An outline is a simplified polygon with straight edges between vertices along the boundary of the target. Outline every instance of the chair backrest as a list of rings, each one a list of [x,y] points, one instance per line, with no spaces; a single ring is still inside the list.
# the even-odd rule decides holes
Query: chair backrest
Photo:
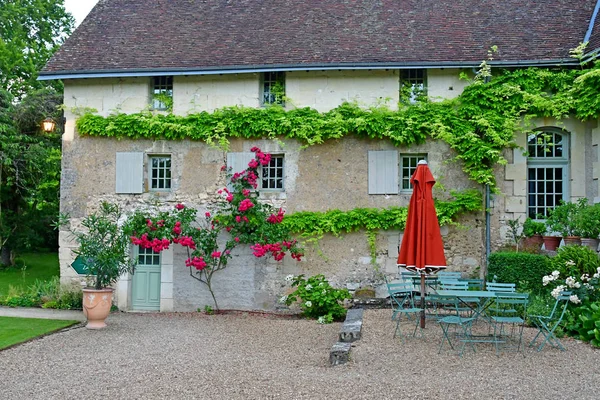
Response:
[[[400,278],[404,281],[411,281],[412,283],[411,279],[418,276],[419,275],[415,273],[410,271],[402,271],[400,274]]]
[[[494,299],[495,305],[494,310],[501,313],[504,311],[511,310],[508,312],[513,312],[512,306],[513,307],[518,305],[522,307],[522,314],[525,315],[528,302],[529,302],[529,293],[500,292],[496,292],[498,293]]]
[[[461,272],[445,271],[441,271],[437,273],[437,275],[440,280],[451,279],[455,279],[457,280],[461,278]]]
[[[403,307],[406,302],[412,307],[414,306],[412,295],[413,291],[413,287],[412,283],[406,282],[392,282],[388,283],[386,279],[386,283],[390,300],[395,303],[397,307]]]
[[[516,284],[512,283],[505,283],[487,282],[486,285],[486,290],[488,291],[509,293],[514,292],[516,292]]]
[[[483,290],[483,279],[461,279],[458,281],[463,281],[467,282],[470,290]]]
[[[572,292],[570,291],[562,291],[556,299],[556,301],[550,314],[548,317],[550,321],[556,320],[559,324],[562,319],[565,313],[569,303]],[[558,310],[560,310],[560,316],[558,316]],[[559,303],[563,302],[562,307]]]
[[[453,281],[447,280],[449,281],[441,281],[440,284],[442,290],[463,290],[465,291],[469,289],[468,282],[460,281],[457,280]]]

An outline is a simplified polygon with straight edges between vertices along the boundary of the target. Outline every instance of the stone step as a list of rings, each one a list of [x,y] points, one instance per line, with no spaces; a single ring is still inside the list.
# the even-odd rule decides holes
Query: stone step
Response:
[[[332,347],[330,353],[330,364],[333,366],[347,363],[349,360],[350,351],[351,347],[351,343],[343,342],[336,342]]]
[[[347,313],[345,321],[342,325],[341,329],[339,333],[339,342],[353,342],[361,338],[362,324],[363,315],[364,309],[350,309]]]

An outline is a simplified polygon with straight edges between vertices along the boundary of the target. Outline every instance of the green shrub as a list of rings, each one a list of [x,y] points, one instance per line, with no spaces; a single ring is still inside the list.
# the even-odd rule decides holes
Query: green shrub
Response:
[[[569,321],[567,328],[569,334],[587,342],[589,342],[596,347],[600,347],[600,302],[596,302],[578,307],[571,311]]]
[[[492,281],[508,283],[516,283],[518,290],[539,293],[543,292],[542,278],[552,271],[548,256],[526,253],[504,252],[491,253],[488,262],[488,271],[487,280]]]
[[[37,307],[63,309],[82,309],[82,291],[78,286],[61,284],[58,276],[46,281],[36,280],[33,284],[26,288],[10,286],[9,288],[8,295],[4,297],[0,297],[0,305],[15,307]]]
[[[526,323],[531,326],[534,326],[531,316],[546,316],[550,314],[555,303],[557,300],[548,294],[534,294],[530,296],[528,305],[527,306],[527,314]]]
[[[305,279],[303,274],[296,277],[289,275],[286,279],[296,290],[288,296],[283,296],[279,301],[289,305],[299,300],[303,315],[309,318],[317,318],[319,323],[329,323],[341,320],[345,317],[347,310],[340,304],[343,300],[352,298],[347,289],[337,289],[332,287],[323,275],[316,275]]]
[[[572,276],[578,278],[585,274],[592,276],[597,272],[597,268],[600,267],[600,259],[595,251],[592,250],[586,246],[572,245],[560,247],[555,257],[554,256],[551,260],[553,270],[558,270],[562,276],[567,277]]]

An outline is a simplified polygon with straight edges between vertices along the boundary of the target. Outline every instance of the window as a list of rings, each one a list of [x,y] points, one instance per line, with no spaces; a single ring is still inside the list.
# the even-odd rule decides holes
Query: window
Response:
[[[528,164],[527,168],[528,194],[527,216],[533,219],[544,218],[548,216],[548,210],[552,209],[559,204],[561,200],[568,201],[568,168],[569,164],[568,135],[557,129],[547,128],[543,130],[534,132],[528,135]]]
[[[138,246],[138,260],[137,264],[141,266],[160,265],[160,253],[156,252],[151,248],[145,248],[141,246]]]
[[[149,186],[151,191],[167,191],[171,189],[171,156],[149,156]]]
[[[410,179],[415,171],[420,160],[427,160],[426,154],[404,154],[400,155],[396,150],[388,150],[384,151],[368,151],[368,194],[395,194],[409,192],[413,191],[410,183]]]
[[[153,78],[152,95],[152,108],[155,110],[168,110],[172,109],[173,85],[173,76],[160,76]]]
[[[284,168],[283,164],[284,160],[284,155],[271,155],[271,159],[269,165],[260,167],[262,171],[261,173],[262,177],[261,178],[262,182],[261,187],[262,189],[273,190],[283,190],[284,188],[283,182],[284,178]]]
[[[273,104],[286,105],[284,104],[285,90],[285,72],[265,72],[262,76],[262,105]]]
[[[400,171],[401,177],[400,182],[400,191],[412,191],[413,188],[410,180],[412,176],[416,170],[418,162],[422,160],[426,160],[426,155],[410,155],[406,154],[400,156]]]
[[[426,73],[424,69],[407,69],[401,70],[400,91],[400,100],[409,104],[413,104],[427,95],[426,82]]]

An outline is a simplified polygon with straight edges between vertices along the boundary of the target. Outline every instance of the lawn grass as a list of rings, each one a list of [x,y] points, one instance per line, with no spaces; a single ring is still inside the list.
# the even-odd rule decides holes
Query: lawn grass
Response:
[[[6,295],[8,292],[9,285],[18,286],[24,288],[32,284],[37,280],[47,281],[55,276],[59,276],[59,262],[57,253],[28,253],[21,256],[25,263],[25,269],[23,270],[14,267],[2,270],[0,270],[0,295]]]
[[[0,350],[16,344],[21,343],[36,337],[53,332],[77,323],[80,321],[68,320],[36,319],[32,318],[4,317],[0,317]]]

